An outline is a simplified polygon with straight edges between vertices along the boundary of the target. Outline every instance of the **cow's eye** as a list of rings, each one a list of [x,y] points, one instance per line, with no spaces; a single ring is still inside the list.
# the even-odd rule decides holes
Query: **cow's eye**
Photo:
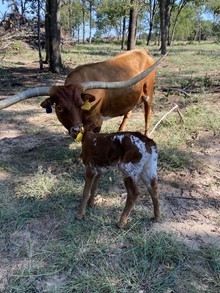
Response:
[[[60,112],[63,112],[63,108],[59,105],[56,105],[56,109]]]

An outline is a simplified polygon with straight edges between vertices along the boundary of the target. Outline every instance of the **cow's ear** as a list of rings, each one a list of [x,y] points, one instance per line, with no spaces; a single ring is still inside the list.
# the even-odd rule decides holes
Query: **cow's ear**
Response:
[[[51,107],[54,103],[53,99],[51,97],[46,99],[39,105],[43,108],[46,108]]]
[[[83,110],[89,111],[90,110],[92,106],[91,107],[91,102],[95,101],[95,97],[93,95],[87,94],[82,94],[81,96],[84,102],[84,103],[81,107],[82,111]]]
[[[48,98],[40,104],[42,108],[46,108],[46,113],[52,113],[52,107],[51,107],[54,103],[53,99],[51,97],[49,98]]]

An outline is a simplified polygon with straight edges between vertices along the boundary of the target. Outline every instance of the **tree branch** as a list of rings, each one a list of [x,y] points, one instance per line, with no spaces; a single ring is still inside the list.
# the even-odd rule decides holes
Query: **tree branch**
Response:
[[[164,87],[160,89],[163,91],[167,91],[165,92],[172,91],[177,91],[184,94],[186,96],[190,98],[192,97],[185,91],[181,89],[177,88],[169,87],[171,88],[164,88]]]
[[[183,123],[184,123],[184,118],[179,109],[178,105],[176,104],[173,108],[164,115],[156,124],[150,133],[150,137],[152,134],[159,125],[172,111],[177,110],[177,112],[179,115]]]

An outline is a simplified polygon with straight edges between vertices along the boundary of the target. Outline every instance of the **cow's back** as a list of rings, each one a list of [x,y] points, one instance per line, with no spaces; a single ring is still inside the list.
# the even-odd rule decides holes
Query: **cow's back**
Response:
[[[141,50],[134,50],[125,52],[105,61],[78,66],[69,74],[66,80],[66,84],[76,84],[87,81],[106,81],[106,82],[127,80],[137,75],[145,70],[155,62],[146,48]],[[144,79],[130,87],[110,90],[100,89],[89,90],[85,92],[95,97],[95,100],[92,104],[92,106],[96,104],[96,109],[93,111],[100,113],[102,116],[115,117],[124,115],[133,109],[143,95],[146,95],[145,90],[148,86],[149,96],[152,97],[155,77],[155,69],[147,76]],[[100,101],[100,103],[96,102]]]
[[[78,66],[69,73],[66,79],[65,84],[76,84],[81,82],[92,81],[105,81],[109,82],[126,80],[131,78],[143,71],[154,63],[154,61],[147,49],[140,50],[136,49],[135,50],[127,51],[119,54],[111,58],[101,62],[91,63]]]

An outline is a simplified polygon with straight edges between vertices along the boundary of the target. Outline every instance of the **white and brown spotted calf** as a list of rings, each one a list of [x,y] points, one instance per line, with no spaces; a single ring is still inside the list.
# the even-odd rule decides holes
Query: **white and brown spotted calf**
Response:
[[[107,134],[97,134],[90,132],[85,132],[82,141],[82,152],[81,157],[85,166],[85,184],[82,201],[78,212],[76,216],[77,219],[81,220],[85,214],[87,203],[93,207],[96,188],[101,175],[108,167],[117,167],[123,174],[124,182],[127,192],[127,198],[124,210],[117,225],[119,227],[126,226],[128,217],[135,203],[138,196],[137,179],[141,178],[145,184],[149,192],[153,202],[154,210],[154,218],[156,221],[159,217],[159,210],[157,186],[157,148],[155,142],[139,132],[123,132]]]

